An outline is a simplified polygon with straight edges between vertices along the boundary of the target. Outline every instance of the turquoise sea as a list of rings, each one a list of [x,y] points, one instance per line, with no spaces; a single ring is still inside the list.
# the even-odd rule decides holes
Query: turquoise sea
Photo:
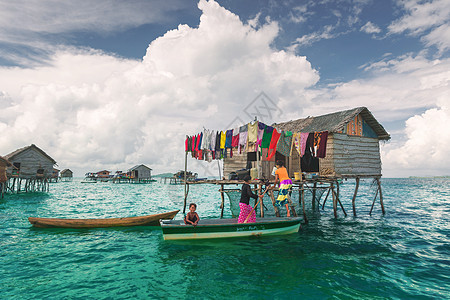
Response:
[[[33,229],[27,220],[28,216],[78,218],[92,218],[138,216],[182,208],[183,187],[159,183],[134,185],[105,183],[81,184],[79,180],[51,184],[49,193],[7,195],[0,202],[0,299],[290,299],[294,298],[317,299],[387,299],[450,299],[450,178],[422,179],[381,179],[386,215],[381,215],[380,203],[376,203],[372,217],[368,215],[374,194],[369,181],[362,182],[357,200],[357,218],[351,215],[351,199],[354,188],[354,181],[345,181],[341,187],[341,197],[349,216],[345,217],[340,210],[338,219],[334,218],[330,200],[323,209],[314,211],[308,206],[309,225],[303,225],[298,234],[284,236],[195,242],[169,242],[163,240],[159,227],[140,227],[80,230],[66,229]],[[189,201],[197,202],[199,215],[203,218],[220,217],[220,196],[217,185],[197,185],[190,188]],[[227,218],[231,216],[228,202],[225,210]]]

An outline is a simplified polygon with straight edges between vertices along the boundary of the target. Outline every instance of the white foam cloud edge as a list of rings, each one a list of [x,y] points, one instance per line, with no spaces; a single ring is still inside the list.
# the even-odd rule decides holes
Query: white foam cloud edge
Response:
[[[450,167],[448,152],[450,145],[449,133],[436,127],[439,115],[441,127],[450,117],[448,107],[450,60],[428,60],[421,56],[407,56],[370,65],[367,70],[374,73],[370,78],[343,83],[325,88],[315,88],[319,76],[305,57],[289,52],[273,49],[271,45],[279,30],[277,22],[269,22],[258,27],[243,23],[237,16],[221,7],[216,2],[200,0],[199,4],[202,14],[198,29],[182,25],[151,42],[142,61],[121,59],[98,51],[67,48],[56,51],[51,65],[32,69],[16,68],[0,68],[1,85],[0,90],[0,131],[2,135],[0,154],[3,155],[34,142],[57,161],[60,168],[71,168],[78,177],[85,172],[104,169],[121,170],[143,163],[153,168],[154,173],[173,172],[184,167],[184,139],[186,134],[196,133],[204,127],[223,130],[235,120],[250,121],[251,117],[244,112],[249,104],[259,108],[252,101],[262,90],[271,97],[284,114],[270,121],[281,121],[361,106],[367,106],[381,123],[409,118],[404,129],[407,139],[404,143],[391,142],[382,147],[383,168],[385,175],[392,176],[423,169],[439,174]],[[198,170],[205,173],[214,166],[200,161],[206,170]],[[422,110],[421,115],[411,115],[411,111]],[[198,167],[198,163],[190,160],[189,164]],[[433,148],[423,149],[422,145],[431,145]],[[421,155],[427,155],[427,160],[420,160]]]

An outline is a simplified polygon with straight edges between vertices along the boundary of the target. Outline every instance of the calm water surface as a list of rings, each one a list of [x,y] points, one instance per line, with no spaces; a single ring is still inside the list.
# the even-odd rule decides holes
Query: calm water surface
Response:
[[[33,229],[27,220],[28,216],[76,218],[96,218],[134,216],[178,209],[182,208],[183,186],[165,185],[160,183],[133,185],[104,183],[82,184],[78,180],[51,184],[50,193],[7,195],[0,203],[0,299],[145,299],[160,298],[181,299],[204,298],[210,299],[249,298],[253,299],[330,298],[404,299],[450,298],[450,179],[382,179],[386,215],[382,216],[380,206],[376,203],[372,217],[368,215],[374,194],[369,181],[362,183],[357,200],[357,218],[351,216],[351,200],[355,182],[347,181],[341,187],[341,195],[348,217],[339,210],[339,219],[334,219],[331,201],[327,201],[324,210],[314,211],[308,207],[309,225],[303,225],[299,233],[286,236],[194,242],[168,242],[163,240],[159,227],[144,227],[76,230],[68,229]],[[203,185],[191,187],[190,200],[197,202],[199,215],[204,218],[220,217],[220,197],[217,186]],[[226,215],[231,216],[227,202]]]

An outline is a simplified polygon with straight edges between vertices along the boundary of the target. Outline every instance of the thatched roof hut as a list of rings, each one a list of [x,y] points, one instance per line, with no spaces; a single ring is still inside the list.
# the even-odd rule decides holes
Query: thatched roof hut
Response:
[[[316,172],[322,176],[341,177],[381,177],[381,164],[379,140],[389,140],[390,136],[383,127],[365,106],[352,109],[319,116],[305,118],[271,125],[280,131],[302,132],[306,133],[328,131],[328,138],[326,148],[326,156],[322,158],[310,158],[307,163],[296,151],[291,151],[292,156],[286,157],[277,152],[271,161],[261,160],[262,177],[269,178],[276,160],[284,160],[291,177],[294,177],[294,172]],[[246,167],[247,163],[245,155],[238,155],[224,160],[224,176],[231,172]]]

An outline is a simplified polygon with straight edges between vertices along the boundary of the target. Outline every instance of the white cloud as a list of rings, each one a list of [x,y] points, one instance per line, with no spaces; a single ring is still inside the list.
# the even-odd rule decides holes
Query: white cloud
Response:
[[[0,153],[6,154],[20,147],[34,143],[39,146],[56,160],[61,168],[77,169],[79,176],[87,171],[102,169],[124,169],[138,163],[146,163],[157,172],[175,171],[183,166],[184,136],[198,131],[204,126],[208,128],[222,129],[262,90],[271,95],[283,95],[294,89],[298,94],[318,81],[319,77],[306,58],[270,48],[280,29],[275,21],[263,24],[256,29],[243,23],[237,16],[221,7],[215,2],[202,1],[198,3],[202,13],[198,29],[182,25],[151,42],[142,61],[121,59],[98,51],[69,48],[57,49],[48,66],[30,68],[0,68],[0,100],[3,105],[0,121],[3,142],[0,146]]]
[[[360,31],[370,34],[375,33],[380,33],[381,31],[381,29],[377,26],[371,22],[370,21],[365,24],[365,25],[361,27]]]
[[[388,146],[383,152],[383,161],[385,165],[388,165],[391,170],[396,169],[401,170],[405,175],[449,175],[450,163],[450,136],[447,131],[445,124],[450,124],[450,110],[448,104],[448,99],[442,98],[437,102],[437,108],[430,109],[422,114],[413,116],[406,121],[406,127],[405,131],[408,139],[404,144],[397,148],[392,149]]]
[[[448,0],[421,1],[415,0],[411,0],[409,1],[401,1],[400,4],[406,12],[405,15],[391,23],[388,27],[388,31],[392,34],[399,34],[405,32],[415,36],[422,36],[427,46],[436,45],[441,52],[449,48],[450,42],[450,36],[448,26],[449,21],[450,23],[450,6]]]

